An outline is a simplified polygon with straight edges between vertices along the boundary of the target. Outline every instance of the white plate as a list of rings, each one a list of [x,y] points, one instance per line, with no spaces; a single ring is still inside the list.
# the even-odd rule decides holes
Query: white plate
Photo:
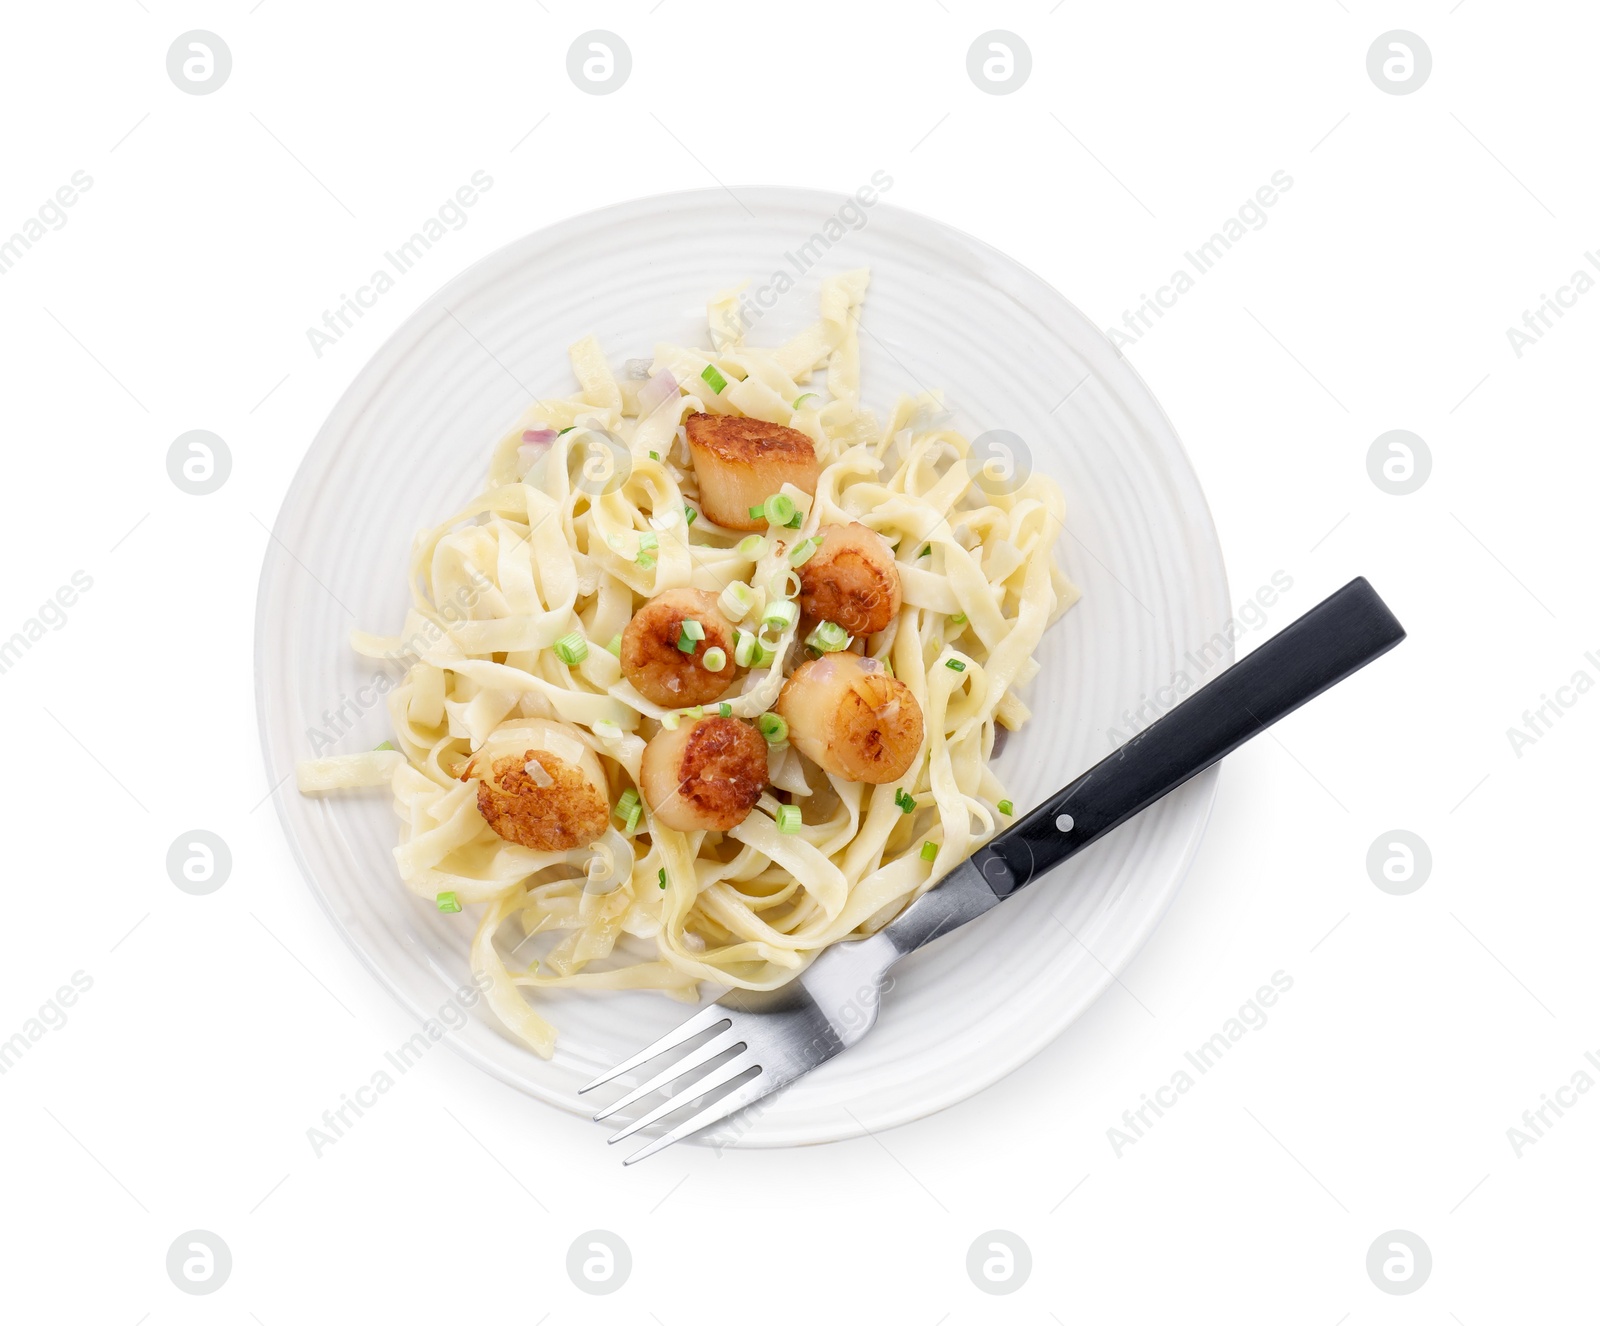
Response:
[[[1058,552],[1085,597],[1043,640],[1040,674],[1026,693],[1036,718],[1007,742],[997,766],[1019,809],[1031,806],[1107,753],[1124,714],[1194,667],[1183,656],[1214,637],[1230,614],[1222,558],[1202,492],[1171,426],[1141,381],[1082,313],[1017,263],[952,228],[879,202],[833,243],[827,225],[844,200],[817,191],[755,189],[682,193],[630,202],[569,220],[513,243],[459,275],[407,321],[356,378],[313,443],[284,502],[262,571],[257,618],[257,696],[268,777],[276,785],[312,750],[310,730],[349,727],[337,749],[365,750],[388,735],[383,703],[363,703],[379,670],[347,647],[351,627],[393,632],[403,618],[408,542],[480,489],[491,444],[534,396],[572,392],[566,346],[594,332],[617,367],[663,340],[703,344],[705,298],[747,278],[755,295],[785,273],[794,284],[750,329],[752,343],[775,343],[814,319],[820,277],[861,264],[873,269],[861,336],[864,398],[881,411],[900,393],[942,388],[965,432],[1010,429],[1066,491],[1070,518]],[[907,1122],[970,1096],[1020,1065],[1071,1023],[1130,960],[1169,906],[1200,840],[1214,794],[1215,770],[1198,778],[1008,904],[904,963],[872,1036],[747,1115],[703,1137],[721,1145],[786,1146],[834,1140]],[[386,793],[302,799],[289,779],[275,795],[284,829],[314,892],[356,953],[416,1017],[432,1016],[466,978],[471,915],[444,916],[400,885],[391,855],[397,831]],[[558,997],[542,1007],[561,1033],[555,1059],[547,1063],[505,1037],[483,1006],[449,1042],[471,1061],[545,1102],[590,1113],[575,1087],[668,1029],[691,1010],[654,993]]]

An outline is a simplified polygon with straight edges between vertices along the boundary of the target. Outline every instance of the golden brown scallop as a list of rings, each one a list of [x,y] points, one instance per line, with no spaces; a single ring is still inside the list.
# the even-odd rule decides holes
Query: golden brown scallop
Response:
[[[694,413],[684,423],[698,481],[702,507],[707,518],[725,528],[744,531],[766,529],[765,518],[750,516],[749,510],[777,493],[786,482],[809,495],[814,495],[820,470],[811,439],[798,430],[752,418]]]
[[[688,708],[710,703],[725,693],[744,671],[735,664],[734,628],[717,607],[717,597],[706,591],[680,587],[660,593],[635,613],[622,635],[621,660],[623,674],[650,702],[669,708]],[[704,634],[691,653],[678,649],[684,621],[698,621]],[[721,669],[714,672],[705,668],[705,655],[712,647],[722,650],[725,660]]]
[[[802,664],[784,684],[775,709],[787,722],[789,739],[800,752],[827,771],[851,781],[879,784],[894,781],[909,769],[921,749],[924,732],[923,714],[913,692],[876,662],[848,652],[833,652]]]
[[[492,732],[461,773],[462,781],[478,777],[477,808],[491,829],[504,840],[538,851],[566,851],[586,846],[603,836],[609,823],[608,788],[598,759],[571,725],[552,719],[518,718],[508,721]]]
[[[653,814],[666,826],[682,831],[732,829],[742,822],[755,806],[768,782],[767,744],[753,726],[738,719],[710,716],[695,721],[684,720],[675,730],[662,729],[646,745],[641,764],[640,789]]]
[[[860,523],[830,526],[820,532],[824,542],[799,569],[800,584],[799,605],[808,620],[834,622],[856,638],[884,630],[899,612],[902,602],[901,580],[894,557],[883,537]]]

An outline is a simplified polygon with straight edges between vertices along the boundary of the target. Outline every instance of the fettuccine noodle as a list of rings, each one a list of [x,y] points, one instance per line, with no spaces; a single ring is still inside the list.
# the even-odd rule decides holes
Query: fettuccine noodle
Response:
[[[417,895],[482,908],[470,959],[496,1014],[515,1037],[548,1058],[556,1032],[536,1008],[541,990],[658,990],[692,1002],[701,985],[767,990],[791,979],[832,942],[875,931],[1004,826],[1011,807],[990,765],[997,727],[1020,729],[1030,714],[1018,691],[1039,671],[1033,654],[1047,625],[1079,597],[1051,556],[1067,512],[1059,488],[1037,473],[1013,485],[983,481],[967,438],[948,427],[938,398],[902,398],[883,423],[861,404],[857,327],[869,277],[863,269],[823,281],[820,321],[776,349],[745,345],[732,290],[708,304],[711,349],[666,345],[618,379],[593,337],[571,347],[578,394],[533,404],[493,450],[486,490],[415,542],[409,568],[414,600],[397,637],[354,633],[353,646],[366,657],[415,659],[388,699],[394,748],[303,762],[298,772],[302,792],[389,784],[401,825],[397,871]],[[782,740],[768,752],[770,785],[746,818],[727,832],[673,830],[647,804],[631,826],[617,813],[590,848],[542,852],[500,837],[479,811],[478,777],[499,751],[519,753],[534,737],[572,745],[561,758],[599,770],[612,805],[638,785],[645,744],[674,713],[650,702],[624,678],[613,644],[643,602],[678,586],[718,593],[737,580],[766,602],[795,592],[782,542],[717,527],[704,514],[682,422],[695,412],[742,416],[794,428],[811,439],[821,468],[814,499],[795,491],[801,539],[831,525],[860,522],[892,544],[904,602],[886,628],[851,645],[888,666],[921,705],[926,737],[912,766],[892,786],[855,783],[825,772]],[[792,623],[724,702],[736,719],[765,715],[805,651]],[[571,664],[556,646],[577,632],[588,649]],[[779,832],[779,810],[800,808],[799,832]]]

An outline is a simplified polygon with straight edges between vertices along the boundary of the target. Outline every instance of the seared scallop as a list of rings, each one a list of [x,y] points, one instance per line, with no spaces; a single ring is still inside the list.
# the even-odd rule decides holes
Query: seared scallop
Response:
[[[681,587],[658,594],[635,614],[622,634],[621,661],[623,674],[645,698],[662,707],[685,708],[708,704],[722,695],[744,670],[734,663],[734,628],[717,607],[717,597],[706,591]],[[714,672],[705,666],[706,654],[714,648],[723,654],[722,667]],[[699,623],[701,638],[689,640],[683,630],[687,622]],[[680,644],[692,644],[692,650],[679,649]]]
[[[468,764],[462,779],[478,777],[478,812],[501,839],[538,851],[566,851],[586,846],[604,835],[610,818],[605,779],[596,756],[567,725],[552,720],[520,720],[496,731]]]
[[[790,743],[825,770],[850,781],[880,784],[900,778],[914,762],[923,743],[924,725],[921,708],[912,692],[875,660],[837,651],[800,665],[784,685],[775,708],[787,723]]]
[[[748,513],[788,483],[809,495],[814,495],[820,470],[811,438],[794,429],[752,418],[693,413],[684,422],[699,486],[702,508],[709,520],[734,531],[766,529],[766,519]]]
[[[900,577],[893,554],[881,536],[860,523],[827,527],[821,533],[823,542],[799,570],[801,589],[798,600],[803,613],[810,619],[832,621],[853,636],[863,636],[884,630],[901,609],[902,597]]]
[[[668,827],[682,831],[732,829],[745,819],[768,784],[767,744],[753,726],[738,719],[711,716],[681,723],[675,730],[662,729],[646,745],[641,764],[640,788],[655,817]]]

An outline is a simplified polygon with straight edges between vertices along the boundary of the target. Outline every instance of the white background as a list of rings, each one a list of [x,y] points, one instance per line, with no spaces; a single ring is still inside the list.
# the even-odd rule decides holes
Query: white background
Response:
[[[1598,1054],[1591,748],[1600,699],[1585,695],[1520,756],[1506,734],[1600,649],[1592,576],[1597,296],[1577,305],[1520,359],[1505,335],[1599,245],[1592,6],[1477,0],[1114,5],[1089,3],[560,4],[104,3],[8,6],[0,46],[0,241],[81,169],[94,186],[0,281],[0,416],[7,464],[0,638],[82,569],[94,585],[0,681],[7,718],[8,919],[0,945],[0,1037],[10,1036],[80,970],[94,985],[0,1080],[5,1149],[1,1312],[14,1321],[285,1322],[490,1314],[521,1321],[811,1320],[992,1321],[1500,1322],[1591,1317],[1600,1092],[1585,1095],[1519,1157],[1506,1132]],[[1282,570],[1294,578],[1272,630],[1356,573],[1368,575],[1412,633],[1349,699],[1333,694],[1227,760],[1211,830],[1178,904],[1118,986],[1036,1061],[962,1106],[884,1135],[797,1153],[677,1149],[625,1173],[595,1127],[537,1105],[438,1053],[317,1159],[305,1133],[414,1029],[325,923],[279,835],[257,749],[251,675],[253,595],[268,526],[310,436],[368,354],[438,283],[519,234],[605,203],[674,188],[792,183],[849,192],[882,168],[895,180],[885,200],[944,219],[1010,252],[1110,328],[1279,169],[1293,190],[1129,352],[1184,437],[1214,509],[1237,602]],[[413,274],[319,359],[305,331],[480,168],[495,186]],[[1213,1072],[1119,1157],[1106,1133],[1280,969],[1294,986]],[[198,1227],[227,1241],[234,1270],[212,1298],[181,1295],[164,1271],[173,1238]],[[180,493],[164,468],[172,439],[200,427],[227,439],[234,472],[214,496]],[[568,1245],[597,1227],[628,1243],[633,1274],[611,1297],[582,1295],[564,1272]],[[222,835],[234,854],[228,884],[203,898],[173,888],[167,846],[197,826]],[[597,27],[626,39],[634,70],[616,94],[587,96],[565,74],[572,39]],[[219,92],[186,96],[166,75],[167,47],[195,27],[227,41],[234,69]],[[1364,1269],[1369,1244],[1400,1228],[1432,1249],[1432,1277],[1411,1297],[1381,1294]],[[1391,28],[1422,35],[1435,63],[1419,92],[1388,96],[1367,76],[1367,48]],[[1033,1274],[1007,1298],[981,1294],[965,1272],[968,1245],[994,1228],[1027,1242]],[[1434,467],[1419,492],[1395,498],[1368,479],[1367,448],[1395,427],[1425,438]],[[1432,876],[1409,897],[1381,893],[1366,872],[1368,846],[1400,827],[1430,844]],[[1019,92],[989,96],[967,77],[967,48],[993,27],[1022,37],[1034,66]]]

